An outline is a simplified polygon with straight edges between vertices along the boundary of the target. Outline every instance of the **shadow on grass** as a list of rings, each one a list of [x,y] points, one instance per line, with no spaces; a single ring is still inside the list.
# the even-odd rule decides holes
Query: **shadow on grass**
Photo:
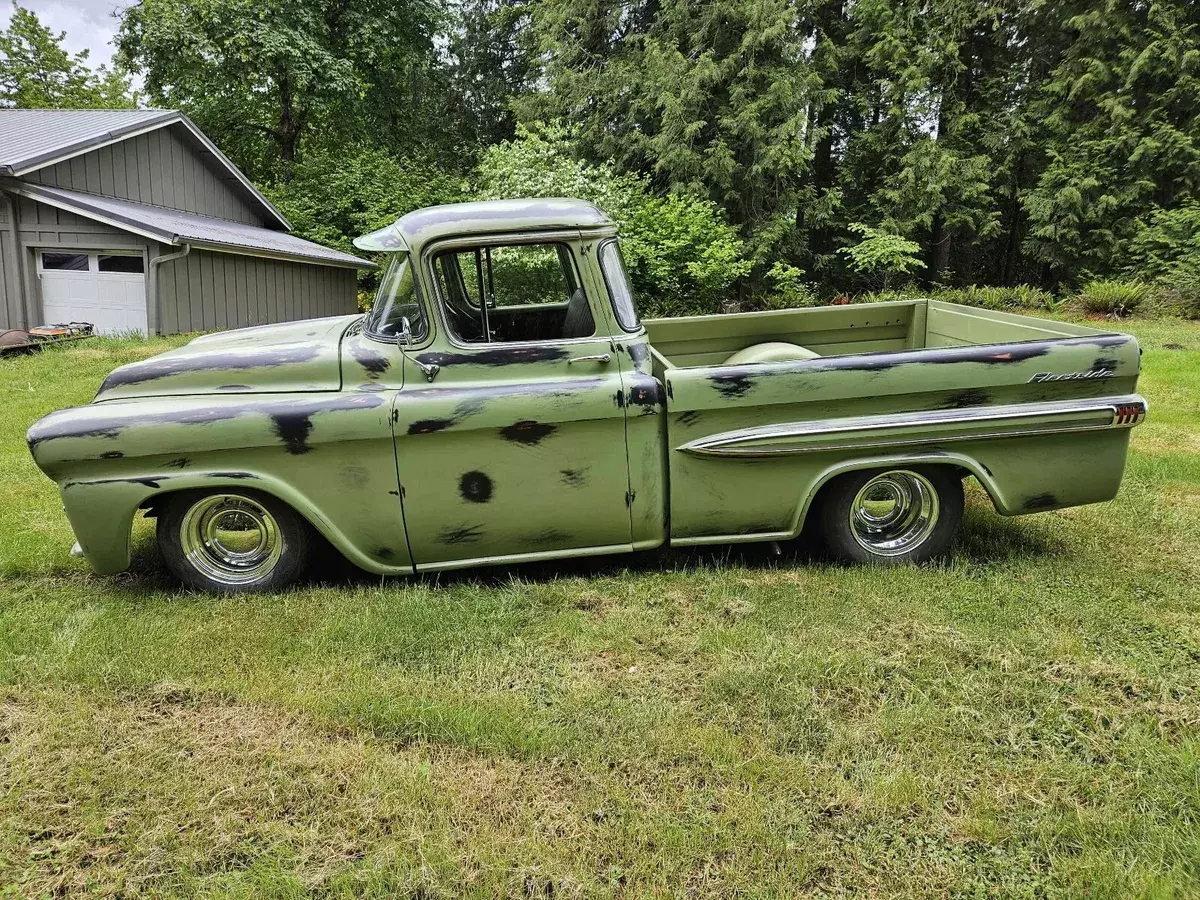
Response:
[[[805,566],[842,566],[825,556],[819,542],[806,533],[796,540],[779,544],[764,542],[665,549],[632,553],[473,568],[412,576],[380,576],[357,568],[320,537],[314,551],[305,587],[353,587],[384,584],[414,584],[430,587],[473,585],[497,587],[516,581],[542,583],[570,577],[586,578],[615,577],[628,573],[679,572],[732,568],[759,570]],[[961,531],[952,548],[952,560],[968,560],[973,563],[1002,565],[1008,562],[1053,557],[1064,552],[1064,543],[1048,522],[1039,522],[1046,517],[1003,518],[990,509],[970,504],[967,509]],[[132,565],[114,586],[119,591],[139,594],[156,591],[175,592],[181,588],[165,568],[152,535],[135,541]]]

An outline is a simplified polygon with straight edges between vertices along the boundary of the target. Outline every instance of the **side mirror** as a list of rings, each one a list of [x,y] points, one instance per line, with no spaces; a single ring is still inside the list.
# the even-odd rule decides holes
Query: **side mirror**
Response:
[[[397,336],[398,343],[404,346],[412,345],[413,341],[413,337],[410,320],[406,317],[402,317],[399,332]]]

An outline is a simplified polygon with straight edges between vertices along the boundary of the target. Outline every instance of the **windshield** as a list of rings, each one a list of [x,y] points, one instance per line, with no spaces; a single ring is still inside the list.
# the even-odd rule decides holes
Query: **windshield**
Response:
[[[419,341],[426,335],[427,329],[425,316],[417,295],[408,253],[395,253],[390,258],[381,277],[377,296],[367,320],[366,330],[369,335],[394,340],[403,332],[403,320],[407,319],[413,341]]]

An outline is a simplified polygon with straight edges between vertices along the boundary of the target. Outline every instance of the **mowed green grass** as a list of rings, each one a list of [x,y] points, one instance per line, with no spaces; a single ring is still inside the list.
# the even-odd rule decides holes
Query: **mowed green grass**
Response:
[[[93,342],[0,362],[0,881],[10,895],[369,896],[752,896],[1183,897],[1200,895],[1200,324],[1134,320],[1125,325],[1142,339],[1150,420],[1136,431],[1125,486],[1112,504],[1002,520],[973,486],[962,540],[944,566],[887,570],[843,568],[755,549],[655,556],[427,579],[315,584],[282,595],[224,599],[178,592],[158,568],[149,521],[138,523],[135,571],[100,579],[66,554],[73,541],[53,486],[32,465],[22,435],[47,410],[88,401],[107,370],[171,342]]]

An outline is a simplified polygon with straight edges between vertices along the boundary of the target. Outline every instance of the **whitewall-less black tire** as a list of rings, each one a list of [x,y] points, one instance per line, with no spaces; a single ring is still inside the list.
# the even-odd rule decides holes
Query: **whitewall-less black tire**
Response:
[[[185,492],[169,497],[159,510],[157,524],[157,539],[166,567],[184,584],[195,589],[220,593],[274,590],[290,585],[303,574],[307,564],[310,536],[308,523],[286,504],[266,494],[238,488],[201,492]]]
[[[909,562],[919,563],[944,554],[961,524],[964,501],[962,480],[955,468],[947,466],[898,466],[894,468],[856,471],[835,478],[821,491],[814,513],[821,538],[833,557],[844,561],[895,564]]]

